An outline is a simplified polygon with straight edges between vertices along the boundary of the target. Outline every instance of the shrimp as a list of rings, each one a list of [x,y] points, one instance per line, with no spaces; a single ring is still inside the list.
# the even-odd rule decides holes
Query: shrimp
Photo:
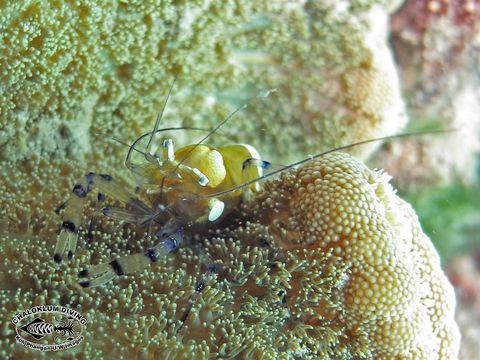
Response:
[[[95,189],[98,193],[98,201],[104,201],[106,194],[121,203],[123,207],[105,207],[101,210],[104,216],[125,222],[147,227],[155,226],[156,244],[142,252],[123,256],[106,263],[91,266],[78,273],[80,286],[87,288],[101,286],[118,277],[140,271],[180,248],[184,240],[186,231],[199,225],[216,224],[226,217],[252,194],[261,190],[260,182],[286,171],[329,154],[369,143],[427,134],[442,133],[455,130],[437,130],[405,133],[360,141],[315,154],[285,166],[274,166],[269,162],[262,159],[259,153],[252,145],[234,144],[218,147],[203,143],[246,105],[235,110],[202,138],[199,142],[176,149],[171,138],[164,139],[158,150],[154,151],[154,138],[157,133],[169,130],[182,130],[186,128],[158,128],[175,81],[173,80],[162,109],[156,120],[153,130],[142,135],[129,147],[125,161],[126,168],[134,174],[140,184],[135,188],[129,188],[111,175],[90,172],[74,185],[68,201],[60,206],[63,210],[62,223],[54,254],[54,262],[61,263],[66,253],[68,261],[72,259],[77,246],[78,232],[87,195]],[[188,300],[187,307],[181,319],[183,324],[196,300],[217,269],[211,264],[195,286],[195,291]],[[143,155],[142,162],[133,162],[132,157],[134,152]],[[144,151],[138,148],[141,141],[149,139]],[[143,194],[143,199],[138,196],[139,192]],[[195,128],[187,128],[193,130],[206,130]]]

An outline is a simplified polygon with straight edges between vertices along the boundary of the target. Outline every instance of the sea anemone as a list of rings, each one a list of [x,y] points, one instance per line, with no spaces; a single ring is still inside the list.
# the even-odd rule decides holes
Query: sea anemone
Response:
[[[413,210],[395,195],[386,175],[369,169],[346,154],[335,154],[312,161],[274,181],[263,183],[263,190],[221,224],[197,235],[176,253],[162,259],[145,271],[122,277],[100,288],[82,289],[77,283],[78,270],[153,246],[144,228],[121,224],[97,215],[92,201],[83,217],[95,221],[92,241],[88,241],[83,227],[74,261],[56,267],[52,256],[60,221],[54,209],[64,201],[74,182],[89,171],[126,176],[122,162],[126,148],[106,141],[109,136],[128,143],[147,130],[161,108],[166,90],[175,76],[178,80],[161,125],[211,127],[236,106],[249,105],[214,137],[255,145],[266,159],[282,163],[340,145],[396,132],[407,122],[397,76],[385,39],[387,10],[380,1],[319,2],[258,1],[254,5],[236,1],[212,2],[72,2],[44,1],[2,2],[0,6],[0,41],[3,53],[0,59],[0,249],[4,258],[0,266],[0,314],[2,318],[0,357],[31,358],[32,351],[15,342],[15,326],[7,321],[17,312],[36,305],[57,304],[78,310],[87,320],[82,344],[57,354],[61,357],[89,358],[323,358],[327,359],[374,358],[455,358],[460,337],[453,319],[454,298],[429,239],[423,234]],[[217,265],[217,274],[209,278],[183,324],[181,317],[209,263]],[[260,90],[278,89],[267,98],[255,97]]]
[[[107,135],[131,141],[147,128],[159,112],[168,86],[174,78],[179,77],[168,110],[163,125],[210,127],[234,107],[243,105],[264,89],[279,90],[266,101],[255,101],[222,131],[234,141],[248,143],[269,154],[271,161],[283,161],[351,142],[398,132],[407,123],[397,75],[385,39],[387,35],[387,12],[374,1],[353,2],[348,8],[320,2],[295,3],[263,0],[252,5],[235,1],[209,2],[127,2],[122,1],[94,2],[38,1],[4,2],[0,5],[0,41],[3,47],[0,62],[0,122],[0,158],[11,161],[25,159],[33,152],[43,156],[69,157],[79,160],[101,152],[98,148]]]
[[[82,243],[73,263],[57,268],[51,259],[58,219],[52,213],[52,204],[62,201],[58,187],[62,187],[66,176],[76,172],[69,165],[33,160],[14,171],[2,168],[2,207],[11,217],[4,220],[0,245],[4,255],[1,292],[2,318],[9,319],[19,310],[42,304],[59,304],[76,309],[87,318],[84,343],[64,353],[81,358],[103,357],[109,354],[116,357],[177,358],[181,356],[270,359],[283,357],[322,358],[454,358],[458,352],[459,334],[453,316],[455,301],[452,288],[441,270],[438,257],[429,239],[423,234],[412,208],[396,196],[385,173],[372,170],[346,154],[331,154],[264,184],[264,190],[243,206],[240,214],[226,225],[215,229],[143,272],[122,278],[101,288],[83,289],[77,285],[76,272],[87,264],[106,261],[117,255],[139,251],[149,245],[142,233],[100,219],[93,243]],[[180,318],[197,282],[205,272],[205,257],[218,266],[218,272],[197,299],[182,329]],[[3,326],[2,356],[28,356],[29,350],[14,343],[13,327]],[[12,184],[17,184],[14,197],[11,188]],[[50,185],[54,184],[47,193],[41,192]]]

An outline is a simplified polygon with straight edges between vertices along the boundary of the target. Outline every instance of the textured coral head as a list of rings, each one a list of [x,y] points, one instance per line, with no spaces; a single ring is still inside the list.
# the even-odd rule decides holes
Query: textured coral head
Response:
[[[338,152],[310,163],[297,171],[286,175],[276,182],[268,184],[266,191],[249,206],[256,219],[268,225],[278,244],[288,251],[306,247],[313,257],[318,252],[333,254],[342,258],[350,270],[343,289],[346,327],[357,333],[367,332],[371,348],[378,358],[452,358],[457,355],[459,344],[459,333],[454,320],[455,300],[453,290],[442,271],[438,256],[430,240],[422,231],[416,215],[410,206],[396,195],[394,190],[388,182],[390,177],[382,171],[371,170],[350,156]]]

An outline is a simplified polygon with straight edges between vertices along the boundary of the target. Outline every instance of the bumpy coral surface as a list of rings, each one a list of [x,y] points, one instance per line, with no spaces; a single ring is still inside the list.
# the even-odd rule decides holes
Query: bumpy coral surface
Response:
[[[256,212],[263,221],[275,223],[282,244],[288,248],[306,248],[312,251],[331,252],[343,259],[349,267],[349,276],[344,288],[344,302],[347,325],[354,332],[365,331],[371,341],[371,349],[376,358],[401,358],[450,359],[456,356],[459,344],[459,334],[453,318],[455,300],[453,290],[440,268],[439,258],[430,241],[423,233],[413,210],[409,205],[396,196],[385,173],[370,170],[361,164],[342,154],[337,154],[305,166],[293,175],[284,178],[266,191],[256,208]]]
[[[254,101],[224,132],[233,139],[251,144],[270,154],[273,160],[291,158],[359,140],[394,133],[406,123],[396,74],[389,50],[385,44],[387,12],[377,4],[381,1],[319,2],[259,1],[251,2],[227,1],[101,1],[36,1],[0,2],[0,85],[0,157],[7,160],[24,159],[32,152],[47,156],[53,153],[80,159],[97,151],[95,144],[112,135],[131,141],[159,114],[168,86],[174,77],[178,77],[164,124],[208,127],[217,123],[237,106],[241,106],[260,91],[278,89],[267,101]]]
[[[452,289],[441,270],[438,257],[429,240],[422,232],[412,208],[394,194],[385,174],[370,170],[347,154],[333,154],[284,175],[278,180],[264,184],[264,191],[243,206],[242,212],[225,225],[201,236],[175,254],[162,260],[144,272],[124,277],[100,288],[83,289],[76,285],[76,272],[85,265],[107,261],[115,255],[139,251],[152,244],[141,230],[98,218],[93,242],[80,241],[80,248],[72,264],[54,267],[52,255],[59,218],[52,211],[66,192],[68,179],[78,176],[78,169],[57,161],[47,162],[33,158],[15,170],[10,166],[2,166],[0,190],[2,214],[0,245],[3,256],[1,276],[0,311],[2,319],[9,319],[18,311],[35,305],[60,304],[74,308],[88,318],[83,344],[57,356],[84,358],[115,357],[176,358],[183,356],[205,358],[234,358],[415,359],[455,359],[458,350],[459,334],[453,319],[454,298]],[[197,281],[205,271],[205,264],[213,261],[220,269],[198,298],[183,328],[178,331],[181,315]],[[33,355],[25,347],[15,344],[13,324],[3,323],[0,356],[21,358]]]

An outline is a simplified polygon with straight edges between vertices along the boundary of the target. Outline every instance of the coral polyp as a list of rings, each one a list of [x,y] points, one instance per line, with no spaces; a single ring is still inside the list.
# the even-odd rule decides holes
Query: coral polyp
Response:
[[[387,12],[373,0],[351,5],[350,10],[325,2],[273,2],[264,0],[251,4],[233,1],[211,2],[103,2],[81,1],[75,4],[61,0],[53,5],[45,1],[1,2],[0,7],[0,39],[2,54],[0,58],[0,123],[0,156],[5,159],[20,160],[27,158],[32,151],[47,156],[66,156],[82,160],[98,150],[97,144],[105,140],[105,134],[128,140],[139,136],[157,114],[170,81],[178,75],[175,100],[169,105],[176,118],[167,125],[211,127],[234,104],[239,105],[260,90],[279,88],[276,96],[249,109],[228,131],[234,142],[248,143],[263,152],[269,150],[271,161],[322,150],[368,137],[377,137],[401,131],[407,120],[392,57],[385,43],[387,32]]]

